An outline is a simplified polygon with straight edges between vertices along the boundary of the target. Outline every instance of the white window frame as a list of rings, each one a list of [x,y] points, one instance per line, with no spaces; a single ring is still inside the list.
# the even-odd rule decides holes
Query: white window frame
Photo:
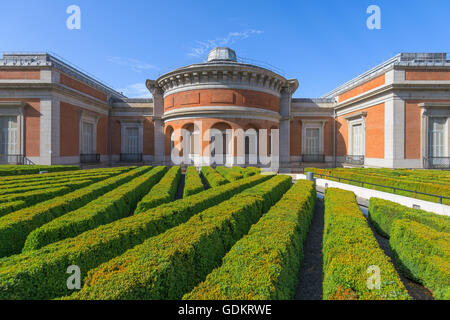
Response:
[[[126,137],[127,128],[138,128],[138,153],[144,154],[143,153],[143,119],[121,119],[123,120],[119,120],[119,121],[121,125],[121,153],[127,153],[127,135]]]
[[[83,127],[85,123],[87,123],[91,124],[93,128],[92,145],[92,154],[96,154],[97,152],[97,127],[98,121],[100,117],[97,115],[93,113],[89,112],[85,110],[80,110],[79,113],[79,154],[83,154],[84,134],[84,132]]]
[[[429,158],[429,142],[430,118],[447,118],[446,123],[444,127],[444,157],[450,157],[450,103],[434,102],[428,102],[426,103],[420,103],[419,106],[422,110],[422,136],[421,140],[422,145],[421,152],[421,158]]]
[[[301,136],[301,147],[302,155],[307,154],[306,145],[306,129],[319,129],[319,148],[318,154],[320,155],[324,155],[324,127],[326,123],[327,120],[321,119],[302,119],[300,121],[302,129]]]
[[[348,128],[348,140],[347,155],[365,156],[366,152],[366,122],[367,112],[363,112],[349,116],[345,118],[347,120]],[[361,147],[363,151],[362,154],[354,154],[353,145],[353,127],[359,125],[361,125],[362,135],[361,139],[363,140],[361,142],[362,146]]]
[[[25,155],[24,145],[24,109],[26,104],[23,102],[14,102],[2,101],[0,104],[0,116],[11,117],[17,117],[16,124],[17,122],[16,150],[16,154]]]

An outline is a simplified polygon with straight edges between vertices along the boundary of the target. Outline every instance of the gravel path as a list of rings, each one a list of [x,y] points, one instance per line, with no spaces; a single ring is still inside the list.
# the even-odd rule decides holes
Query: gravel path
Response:
[[[183,173],[180,178],[180,180],[178,186],[177,192],[175,196],[175,200],[177,200],[183,198],[184,187],[185,183],[185,174]]]
[[[297,300],[322,300],[322,242],[323,238],[324,216],[323,195],[317,192],[317,200],[314,215],[311,224],[310,229],[304,244],[304,258],[300,268],[299,281],[296,291],[295,298]]]

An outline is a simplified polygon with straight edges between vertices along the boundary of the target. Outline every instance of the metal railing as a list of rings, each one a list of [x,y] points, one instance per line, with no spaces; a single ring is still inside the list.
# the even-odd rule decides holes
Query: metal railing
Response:
[[[143,156],[143,154],[141,153],[120,153],[120,162],[137,163],[142,162]]]
[[[431,157],[427,158],[424,158],[424,168],[431,169],[450,169],[450,157]]]
[[[365,156],[363,155],[346,155],[345,158],[345,163],[351,164],[354,165],[364,165]]]
[[[24,163],[24,155],[18,154],[0,154],[0,164],[19,165],[23,165]]]
[[[302,162],[325,162],[325,155],[323,154],[302,154]]]
[[[96,163],[100,162],[100,154],[80,154],[80,163]]]
[[[443,205],[443,199],[449,199],[450,201],[450,197],[443,196],[425,193],[413,190],[409,190],[396,187],[382,185],[356,180],[345,178],[333,176],[318,173],[314,173],[313,172],[314,176],[324,177],[329,180],[328,178],[335,179],[339,180],[337,181],[341,183],[341,180],[353,182],[361,184],[361,187],[365,187],[363,186],[368,185],[375,186],[385,188],[392,189],[395,195],[396,191],[401,191],[413,193],[417,195],[423,195],[438,198],[441,205],[442,203]]]

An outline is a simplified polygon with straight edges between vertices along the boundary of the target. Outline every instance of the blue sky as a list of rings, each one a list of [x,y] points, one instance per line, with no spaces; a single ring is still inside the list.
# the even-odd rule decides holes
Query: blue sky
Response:
[[[409,1],[405,0],[386,1],[374,0],[258,1],[248,0],[204,1],[94,0],[45,0],[33,0],[2,1],[0,12],[0,51],[45,51],[55,53],[99,78],[112,87],[132,97],[142,97],[148,95],[143,84],[147,78],[154,78],[174,68],[204,60],[209,50],[216,45],[233,47],[239,56],[267,62],[283,70],[286,77],[299,79],[300,85],[295,97],[319,97],[343,83],[400,52],[450,52],[450,0]],[[66,8],[73,3],[81,8],[81,30],[69,30],[66,26]],[[381,30],[369,30],[365,24],[369,15],[365,12],[369,5],[378,5],[381,10]]]

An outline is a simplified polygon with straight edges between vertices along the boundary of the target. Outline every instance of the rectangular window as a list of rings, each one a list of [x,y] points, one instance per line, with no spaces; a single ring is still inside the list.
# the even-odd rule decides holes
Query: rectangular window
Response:
[[[140,152],[139,128],[135,127],[129,127],[125,129],[126,137],[126,153],[133,154],[141,153]]]
[[[320,129],[318,128],[306,128],[305,131],[306,136],[305,137],[305,154],[308,155],[318,155],[320,151],[319,152],[319,147],[320,141],[319,143],[320,135]]]
[[[18,134],[17,117],[13,116],[2,116],[0,119],[0,154],[9,155],[17,154],[18,152],[17,148],[18,144]]]
[[[93,124],[85,122],[83,122],[82,125],[82,144],[82,153],[85,154],[93,154],[94,152],[94,140],[93,142],[94,136],[94,128]]]
[[[446,118],[430,118],[429,137],[429,158],[438,157],[445,157],[445,132]]]
[[[360,155],[360,156],[364,155],[363,144],[363,132],[362,128],[363,128],[361,124],[357,124],[352,126],[352,155]]]

